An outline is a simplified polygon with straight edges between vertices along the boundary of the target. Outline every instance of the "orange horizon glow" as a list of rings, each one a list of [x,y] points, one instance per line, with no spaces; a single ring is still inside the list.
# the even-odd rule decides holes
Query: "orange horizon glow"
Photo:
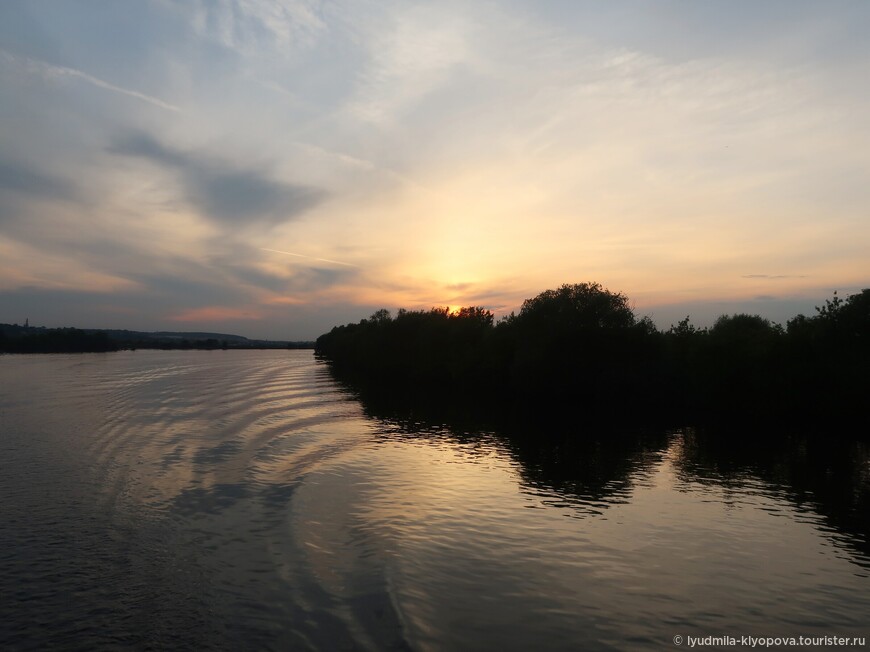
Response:
[[[857,38],[866,11],[851,2],[834,12],[812,4],[800,5],[786,22],[769,10],[731,13],[727,21],[710,21],[709,8],[684,12],[679,29],[669,13],[639,6],[629,11],[602,3],[475,3],[379,6],[380,20],[355,3],[321,15],[300,33],[296,11],[267,11],[257,2],[136,5],[149,20],[113,23],[122,40],[93,42],[79,17],[97,10],[36,3],[10,13],[0,29],[25,35],[0,47],[0,106],[5,138],[0,169],[0,320],[105,321],[134,328],[141,324],[246,322],[243,329],[264,336],[312,336],[339,321],[358,320],[377,310],[483,307],[500,319],[545,290],[591,281],[627,296],[638,314],[668,320],[673,311],[733,309],[772,315],[870,286],[870,187],[863,172],[870,168],[870,97],[864,91],[870,40]],[[147,35],[141,48],[116,49],[133,25]],[[56,32],[59,16],[69,13],[68,32]],[[745,41],[731,38],[737,24],[746,25]],[[190,38],[165,41],[163,29]],[[202,30],[220,15],[221,30]],[[201,58],[203,48],[228,55]]]

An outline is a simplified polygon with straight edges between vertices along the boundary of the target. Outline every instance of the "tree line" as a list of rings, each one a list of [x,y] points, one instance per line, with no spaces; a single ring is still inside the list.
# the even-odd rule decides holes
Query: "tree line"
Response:
[[[412,311],[400,309],[395,316],[383,309],[357,323],[337,326],[316,340],[315,354],[330,363],[337,376],[362,390],[504,407],[542,414],[574,414],[614,420],[719,421],[766,418],[802,423],[859,418],[867,430],[865,402],[870,390],[870,289],[842,299],[836,294],[811,316],[797,315],[783,327],[755,314],[721,315],[710,328],[696,328],[688,317],[666,330],[659,330],[648,317],[637,317],[625,294],[609,291],[597,283],[565,284],[525,301],[518,313],[495,322],[493,312],[477,306],[450,312],[446,308]]]
[[[41,328],[24,328],[15,326],[13,327],[0,329],[0,352],[9,353],[72,353],[116,351],[119,347],[105,332],[89,332],[74,328],[45,329]]]
[[[221,336],[196,333],[149,333],[137,331],[65,328],[51,328],[0,324],[0,353],[76,353],[144,349],[179,350],[256,349],[290,349],[313,348],[313,343],[304,341],[292,342],[254,340],[232,335]]]

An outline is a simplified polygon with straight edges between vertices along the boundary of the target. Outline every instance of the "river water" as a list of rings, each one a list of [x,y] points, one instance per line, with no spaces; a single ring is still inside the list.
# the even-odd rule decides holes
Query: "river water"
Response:
[[[673,649],[674,636],[869,636],[870,632],[870,452],[866,443],[821,432],[817,438],[785,437],[765,445],[734,432],[734,445],[689,429],[616,436],[515,436],[379,414],[338,384],[310,351],[139,352],[0,357],[0,649],[143,649],[648,650]]]

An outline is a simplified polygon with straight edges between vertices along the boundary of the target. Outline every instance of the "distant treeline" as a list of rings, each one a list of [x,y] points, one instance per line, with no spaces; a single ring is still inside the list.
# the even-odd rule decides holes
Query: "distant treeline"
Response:
[[[218,349],[292,349],[313,348],[313,342],[298,342],[250,340],[240,336],[202,333],[150,333],[134,331],[63,328],[52,329],[39,327],[0,324],[0,352],[14,353],[104,352],[125,349],[143,349],[180,350],[197,349],[211,350]]]
[[[33,328],[15,327],[15,329],[0,329],[0,352],[17,353],[101,352],[118,350],[118,346],[105,332],[88,332],[73,328],[44,329]]]
[[[495,323],[492,312],[476,306],[450,313],[445,307],[422,311],[399,310],[395,316],[382,309],[358,323],[336,327],[316,340],[315,353],[330,362],[337,376],[364,392],[383,391],[417,400],[423,397],[530,411],[536,414],[571,414],[608,420],[691,422],[736,419],[772,419],[806,423],[857,417],[859,428],[868,429],[866,405],[870,387],[870,289],[841,300],[836,294],[811,316],[797,315],[783,327],[755,314],[722,315],[711,328],[695,328],[687,318],[663,332],[647,317],[636,317],[625,294],[611,292],[594,282],[551,289],[523,303],[521,310]]]

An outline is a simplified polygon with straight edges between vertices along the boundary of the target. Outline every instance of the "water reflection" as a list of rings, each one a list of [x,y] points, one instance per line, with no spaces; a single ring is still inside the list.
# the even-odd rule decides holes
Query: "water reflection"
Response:
[[[0,589],[12,598],[0,627],[0,647],[156,647],[290,649],[662,649],[676,633],[828,633],[860,630],[870,612],[867,553],[868,448],[861,441],[808,436],[768,439],[692,430],[640,432],[584,423],[490,421],[454,406],[373,400],[339,384],[306,352],[141,352],[102,356],[61,356],[36,360],[0,358],[0,379],[9,390],[0,396],[0,551]]]
[[[833,432],[786,432],[772,438],[768,432],[761,435],[751,430],[738,432],[709,429],[688,429],[680,440],[674,460],[684,491],[700,484],[719,486],[739,500],[740,495],[755,492],[771,494],[786,500],[801,514],[811,514],[822,517],[819,527],[831,536],[831,540],[849,552],[849,558],[866,569],[870,567],[870,442],[853,433]]]
[[[595,513],[625,498],[636,483],[642,483],[655,464],[660,462],[669,442],[668,432],[662,429],[620,429],[617,425],[585,422],[581,418],[574,423],[542,417],[531,423],[526,417],[514,421],[513,415],[500,414],[490,406],[471,406],[448,403],[417,395],[412,401],[408,395],[398,397],[346,384],[361,403],[367,416],[379,422],[378,436],[383,440],[440,442],[452,445],[471,455],[503,455],[516,467],[523,490],[530,495],[539,495],[550,506],[572,506]]]
[[[484,428],[481,435],[466,421],[457,426],[421,416],[420,409],[402,417],[400,408],[378,413],[367,403],[367,412],[381,423],[377,434],[390,470],[374,484],[380,492],[364,498],[365,508],[355,511],[364,531],[383,538],[379,550],[401,547],[401,578],[394,585],[405,615],[407,637],[418,647],[467,647],[470,632],[491,644],[511,649],[535,631],[553,648],[616,649],[660,649],[667,641],[662,632],[702,635],[710,632],[769,633],[772,626],[794,634],[838,630],[861,633],[867,608],[866,559],[861,552],[862,532],[833,531],[812,504],[797,502],[794,488],[765,478],[762,458],[752,468],[721,457],[718,465],[709,464],[705,437],[690,429],[651,434],[552,432],[504,432]],[[399,507],[381,492],[385,486],[410,499]],[[427,586],[439,596],[451,596],[448,602],[408,589],[405,582],[414,587]],[[455,630],[433,629],[433,623],[455,623]],[[504,490],[509,482],[519,489],[513,497]],[[467,618],[473,618],[479,629],[468,628]],[[734,471],[726,477],[720,472],[725,465]],[[485,472],[467,473],[472,464]],[[420,448],[423,453],[409,454],[408,447]],[[853,487],[866,495],[865,483]],[[485,593],[493,604],[478,600]]]
[[[789,502],[799,515],[807,515],[833,543],[848,553],[848,559],[864,569],[870,568],[870,443],[858,433],[797,432],[759,432],[750,424],[741,429],[716,427],[624,431],[611,425],[550,421],[544,426],[511,421],[428,401],[408,401],[407,396],[398,401],[355,388],[367,415],[382,422],[381,437],[410,440],[449,441],[469,452],[483,454],[494,452],[510,456],[516,464],[525,494],[539,497],[543,506],[572,508],[574,517],[601,515],[609,506],[629,501],[634,488],[650,486],[655,471],[665,460],[675,469],[677,490],[697,492],[712,486],[725,503],[734,504],[758,494]]]

